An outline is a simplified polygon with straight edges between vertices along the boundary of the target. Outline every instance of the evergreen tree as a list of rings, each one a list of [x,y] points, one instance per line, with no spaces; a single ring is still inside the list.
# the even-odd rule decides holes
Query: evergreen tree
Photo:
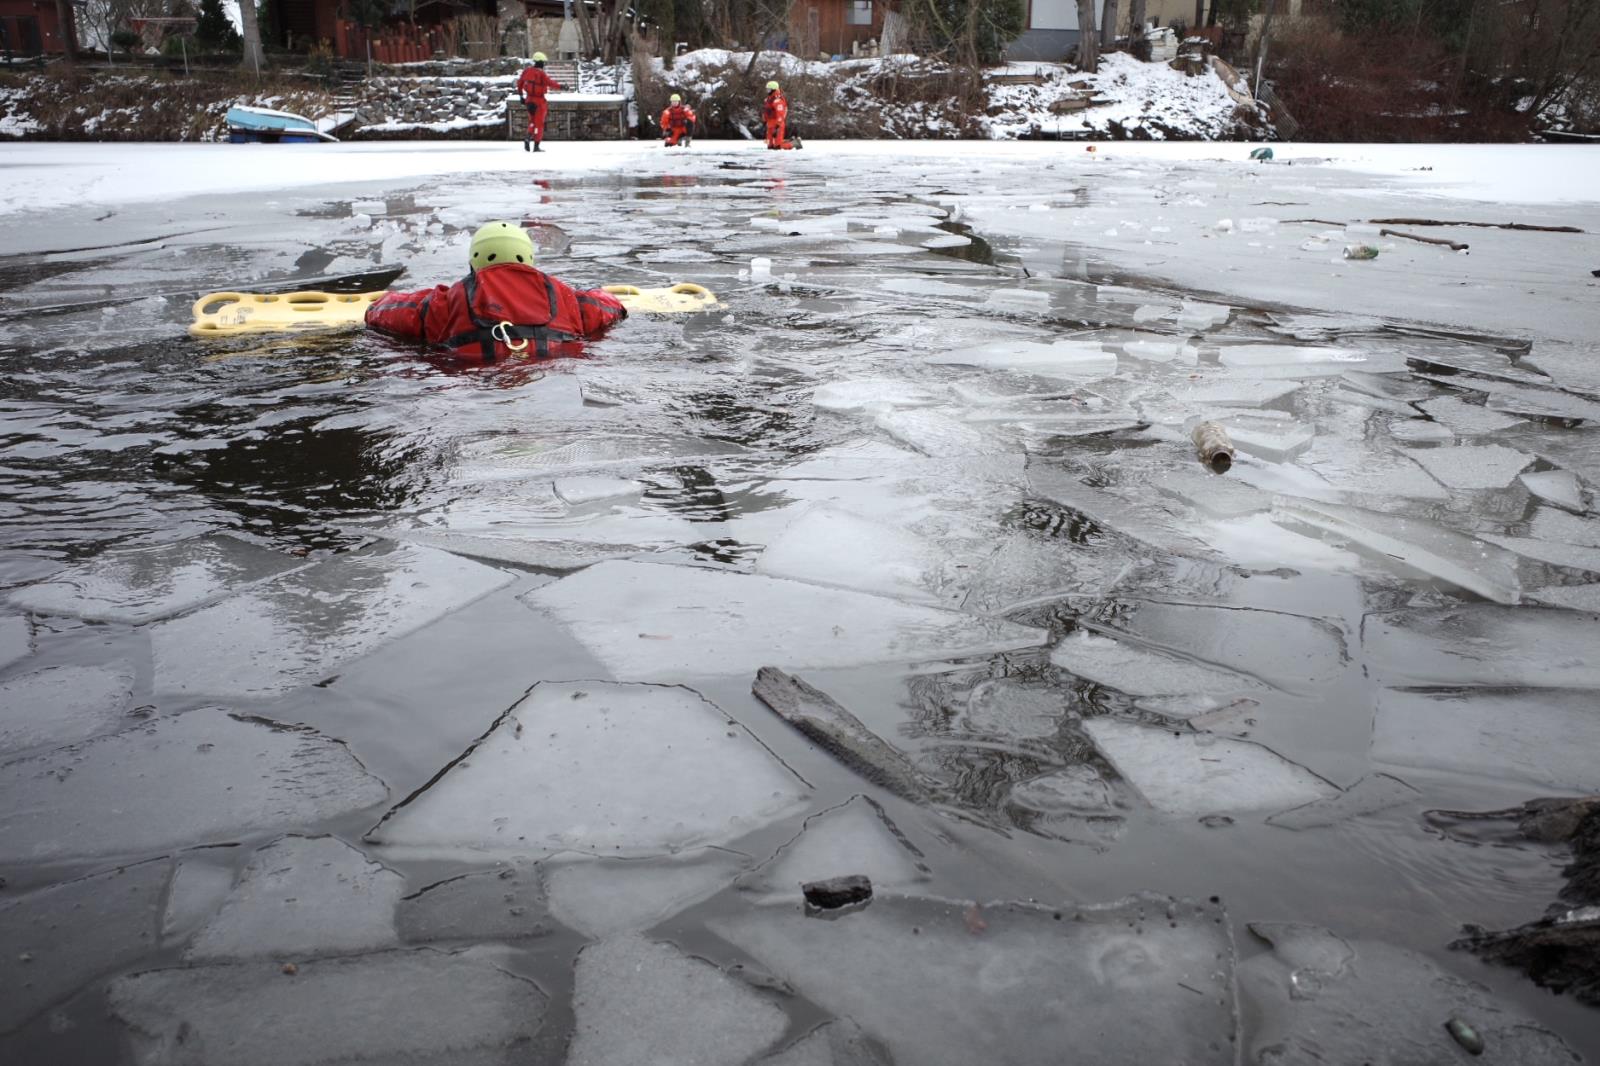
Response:
[[[204,48],[215,51],[238,51],[241,47],[241,38],[223,8],[221,0],[201,0],[199,16],[195,33],[198,43]]]

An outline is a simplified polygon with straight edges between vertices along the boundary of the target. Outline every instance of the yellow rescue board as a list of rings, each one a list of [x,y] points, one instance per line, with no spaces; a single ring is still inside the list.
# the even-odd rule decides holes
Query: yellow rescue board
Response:
[[[309,330],[335,330],[363,326],[367,307],[386,294],[383,290],[352,295],[309,291],[284,294],[217,292],[204,295],[193,305],[194,320],[188,332],[197,338],[256,333],[276,333]],[[631,313],[650,314],[686,313],[713,309],[718,302],[711,290],[694,283],[680,283],[669,287],[647,288],[619,285],[603,287],[617,297]]]

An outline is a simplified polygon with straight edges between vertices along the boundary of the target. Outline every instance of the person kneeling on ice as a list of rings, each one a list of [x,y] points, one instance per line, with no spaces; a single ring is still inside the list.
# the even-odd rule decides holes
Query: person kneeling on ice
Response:
[[[693,125],[696,120],[695,112],[682,102],[682,96],[674,92],[670,98],[669,106],[661,113],[660,126],[666,136],[664,147],[671,147],[681,145],[686,147],[690,144]]]
[[[532,151],[541,151],[541,144],[544,134],[548,106],[546,95],[549,90],[561,90],[565,87],[549,75],[544,69],[547,57],[541,52],[534,52],[532,59],[532,64],[523,70],[516,83],[516,89],[527,108],[529,120],[524,142],[525,150],[529,150],[530,142]]]
[[[499,220],[480,227],[473,236],[469,252],[469,275],[456,283],[408,293],[390,292],[371,305],[365,315],[366,326],[391,337],[422,342],[448,349],[459,359],[488,362],[509,358],[538,359],[581,354],[581,341],[596,339],[628,313],[618,298],[599,289],[579,291],[535,268],[533,242],[518,224]]]
[[[785,137],[788,111],[787,99],[781,91],[778,82],[774,80],[767,83],[767,94],[763,102],[762,115],[766,130],[766,148],[771,149],[791,149],[799,146]]]

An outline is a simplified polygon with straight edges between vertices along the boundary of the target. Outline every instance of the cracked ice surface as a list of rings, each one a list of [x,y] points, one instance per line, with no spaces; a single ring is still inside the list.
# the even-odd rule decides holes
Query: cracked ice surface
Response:
[[[1439,693],[1386,690],[1379,697],[1372,746],[1373,759],[1392,765],[1451,770],[1497,778],[1531,782],[1552,789],[1591,791],[1600,790],[1600,763],[1593,755],[1600,747],[1600,718],[1593,693],[1572,691],[1486,692]]]
[[[23,749],[74,743],[130,723],[125,714],[132,700],[133,666],[127,661],[101,666],[59,666],[37,671],[0,684],[0,755]]]
[[[1035,646],[1048,639],[1043,631],[1006,622],[907,604],[881,597],[755,575],[740,575],[697,568],[612,560],[525,594],[527,603],[567,626],[576,638],[620,680],[668,681],[687,676],[753,675],[760,667],[774,663],[789,669],[858,665],[980,655]]]
[[[1378,677],[1389,685],[1461,685],[1600,688],[1600,659],[1593,650],[1600,645],[1600,615],[1549,608],[1516,608],[1470,604],[1452,607],[1370,614],[1362,623],[1362,641]]]
[[[158,694],[272,695],[321,679],[341,665],[390,642],[511,581],[507,574],[431,548],[403,546],[335,557],[184,617],[158,624],[151,633]]]
[[[531,1038],[542,1025],[547,998],[533,982],[509,971],[505,949],[479,947],[451,953],[425,948],[297,962],[294,974],[286,975],[276,960],[146,971],[115,979],[109,990],[111,1013],[126,1026],[136,1062],[153,1066],[209,1066],[221,1062],[245,1066],[308,1066],[325,1063],[404,1063],[433,1066],[503,1062],[513,1046]],[[344,1004],[347,1009],[329,1010],[329,1004]]]
[[[0,764],[0,862],[28,862],[147,853],[252,831],[291,827],[364,809],[384,801],[388,791],[341,744],[305,727],[281,726],[204,707],[173,718],[160,718],[74,746]],[[42,789],[51,797],[48,807],[36,801]]]
[[[559,864],[546,875],[552,916],[574,930],[596,940],[622,933],[643,931],[711,895],[731,883],[749,862],[745,855],[717,848],[704,848],[660,860],[582,860]]]
[[[1147,898],[1103,907],[1050,908],[1011,903],[982,907],[914,897],[884,896],[857,914],[832,922],[807,918],[797,909],[762,909],[713,920],[712,930],[752,955],[834,1015],[848,1016],[889,1049],[894,1061],[929,1066],[960,1066],[989,1061],[1056,1066],[1065,1048],[1094,1048],[1093,1061],[1111,1066],[1141,1066],[1168,1061],[1176,1047],[1196,1066],[1233,1063],[1232,948],[1216,907]],[[1139,1024],[1129,1024],[1128,1003],[1140,1002]]]
[[[868,875],[875,891],[903,887],[927,880],[928,874],[919,854],[912,850],[881,809],[859,794],[840,806],[807,819],[802,834],[784,846],[770,862],[749,879],[767,893],[798,899],[801,884],[854,874]]]
[[[541,683],[440,777],[419,794],[390,812],[367,836],[373,841],[406,855],[481,854],[511,858],[570,850],[608,855],[645,856],[731,840],[795,809],[809,791],[799,779],[718,709],[687,688],[598,683]]]

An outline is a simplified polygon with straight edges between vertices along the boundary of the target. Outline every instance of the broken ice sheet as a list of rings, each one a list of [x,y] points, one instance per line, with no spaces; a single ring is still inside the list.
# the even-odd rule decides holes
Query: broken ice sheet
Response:
[[[1580,585],[1564,586],[1549,586],[1533,590],[1528,596],[1539,603],[1593,613],[1600,613],[1600,583],[1589,583]]]
[[[615,1066],[622,1063],[693,1063],[697,1066],[742,1066],[781,1037],[789,1025],[785,1012],[756,989],[669,945],[626,935],[584,948],[576,962],[573,1001],[575,1024],[566,1066]]]
[[[91,620],[138,624],[170,616],[214,600],[246,586],[305,565],[303,561],[251,545],[225,534],[155,546],[110,550],[82,565],[10,594],[12,603],[42,614],[63,614]]]
[[[888,410],[877,413],[875,424],[892,438],[930,457],[940,458],[1005,454],[1018,449],[1001,440],[971,427],[947,415],[932,410]]]
[[[1480,446],[1464,445],[1448,447],[1408,449],[1407,454],[1447,487],[1460,489],[1496,489],[1508,487],[1523,469],[1533,461],[1533,456],[1496,444]]]
[[[1530,528],[1531,537],[1590,548],[1600,548],[1600,520],[1568,514],[1549,508],[1541,508],[1535,513]]]
[[[1212,665],[1143,646],[1131,641],[1114,639],[1080,629],[1068,635],[1051,653],[1051,663],[1074,675],[1134,696],[1152,696],[1201,693],[1209,695],[1261,692],[1267,688],[1255,679]]]
[[[1421,956],[1381,942],[1345,940],[1317,926],[1286,923],[1252,923],[1249,930],[1274,949],[1238,966],[1239,991],[1260,1019],[1252,1029],[1244,1060],[1253,1063],[1366,1063],[1372,1066],[1389,1066],[1470,1061],[1445,1028],[1452,1018],[1460,1019],[1483,1036],[1486,1051],[1481,1061],[1502,1066],[1558,1066],[1582,1061],[1563,1042],[1513,1005],[1493,998],[1483,987],[1455,977]]]
[[[1548,688],[1600,688],[1600,615],[1556,608],[1514,607],[1473,604],[1442,608],[1408,609],[1367,615],[1362,626],[1362,645],[1374,674],[1391,686],[1471,685]]]
[[[1111,786],[1094,768],[1086,764],[1077,764],[1018,782],[1011,788],[1010,801],[1023,808],[1045,814],[1078,813],[1101,813],[1114,808],[1115,801]]]
[[[362,853],[336,838],[287,836],[255,851],[221,909],[200,931],[185,951],[185,959],[200,960],[262,956],[281,957],[354,953],[392,946],[397,942],[394,913],[405,883],[400,875],[366,859]]]
[[[1526,472],[1520,475],[1520,481],[1530,493],[1545,502],[1575,513],[1582,513],[1585,509],[1582,487],[1576,475],[1566,470],[1557,469],[1535,472]]]
[[[885,1044],[894,1062],[926,1066],[961,1066],[998,1061],[1019,1066],[1059,1066],[1065,1049],[1092,1048],[1097,1066],[1144,1066],[1172,1061],[1173,1049],[1181,1048],[1189,1066],[1233,1064],[1232,950],[1219,908],[1153,897],[1094,907],[1047,908],[1017,903],[988,904],[977,910],[981,930],[972,921],[973,903],[880,895],[864,910],[832,923],[808,918],[799,910],[752,909],[713,920],[712,930],[765,964],[825,1010],[855,1020],[869,1036]],[[1129,1024],[1128,1002],[1140,1002],[1138,1024]]]
[[[1297,830],[1324,828],[1353,818],[1375,813],[1410,802],[1420,797],[1421,793],[1397,778],[1381,773],[1367,775],[1335,796],[1307,804],[1273,815],[1267,819],[1267,824]]]
[[[477,871],[430,884],[400,900],[397,919],[401,937],[409,943],[448,940],[507,941],[548,933],[541,882],[539,870],[531,865],[509,865],[503,868]]]
[[[340,743],[311,730],[231,715],[214,708],[200,708],[172,718],[160,718],[73,746],[0,764],[0,862],[34,862],[154,852],[243,833],[288,828],[355,812],[384,801],[388,791]]]
[[[0,669],[4,669],[32,652],[32,629],[28,620],[21,616],[0,616]]]
[[[912,848],[879,805],[858,794],[843,804],[808,818],[801,833],[777,852],[772,860],[745,879],[746,887],[784,898],[798,899],[803,883],[857,874],[868,876],[875,892],[925,882],[929,875],[919,853]]]
[[[1390,435],[1396,440],[1407,443],[1435,443],[1452,442],[1455,438],[1454,432],[1441,423],[1418,417],[1392,419],[1389,423]]]
[[[1149,727],[1104,717],[1087,720],[1084,727],[1100,752],[1124,779],[1157,809],[1170,814],[1193,816],[1229,811],[1280,810],[1335,796],[1339,791],[1332,784],[1264,747],[1249,742],[1217,738],[1212,735]]]
[[[474,483],[511,479],[544,478],[600,471],[631,471],[678,464],[686,460],[733,454],[741,450],[735,445],[684,436],[667,436],[642,432],[622,436],[589,434],[578,440],[560,440],[534,434],[484,437],[466,442],[458,448],[450,471],[455,481]]]
[[[285,974],[279,962],[270,960],[147,971],[115,979],[109,990],[110,1012],[126,1027],[135,1061],[143,1066],[215,1066],[309,1066],[313,1064],[400,1063],[430,1066],[503,1062],[513,1047],[531,1040],[544,1020],[546,997],[533,982],[508,970],[509,952],[501,948],[477,947],[455,953],[423,948],[335,958],[299,960],[293,975]]]
[[[893,1066],[889,1059],[880,1052],[855,1022],[848,1018],[840,1018],[818,1027],[781,1052],[760,1061],[759,1066]]]
[[[180,856],[167,895],[166,909],[162,920],[161,935],[164,943],[171,944],[188,939],[199,927],[213,916],[233,889],[236,874],[229,864],[232,848],[195,848]]]
[[[546,855],[565,850],[627,857],[661,854],[702,844],[725,842],[794,810],[808,793],[806,786],[736,723],[691,690],[676,686],[546,682],[538,685],[429,786],[384,816],[367,838],[401,854],[424,856],[476,853],[508,858]]]
[[[1361,509],[1280,497],[1273,502],[1272,521],[1291,529],[1310,528],[1362,550],[1374,560],[1392,566],[1398,562],[1403,574],[1415,573],[1434,578],[1502,604],[1517,604],[1522,596],[1516,556],[1497,546],[1416,518],[1387,515]]]
[[[965,594],[967,576],[952,556],[938,545],[898,527],[865,519],[833,507],[813,507],[803,512],[766,546],[755,566],[758,573],[876,594],[920,603],[955,606]]]
[[[1368,357],[1363,351],[1347,348],[1299,346],[1264,344],[1225,345],[1220,349],[1219,360],[1225,366],[1253,370],[1292,370],[1298,375],[1333,375],[1366,364]]]
[[[1379,696],[1372,745],[1373,760],[1389,765],[1448,770],[1563,789],[1600,791],[1600,762],[1593,755],[1600,747],[1600,718],[1592,692],[1552,690],[1522,692],[1472,691],[1450,693],[1385,690]]]
[[[0,753],[79,742],[100,733],[112,732],[129,722],[125,714],[131,702],[134,677],[132,663],[120,662],[102,666],[57,666],[29,673],[0,684]]]
[[[991,654],[1035,646],[1047,640],[1046,632],[996,619],[971,616],[859,593],[756,575],[742,575],[700,568],[611,560],[527,593],[523,600],[561,623],[620,680],[674,681],[686,676],[753,675],[758,668],[776,662],[790,669],[920,661]]]
[[[595,475],[577,475],[555,479],[553,485],[555,494],[562,500],[571,505],[578,505],[623,497],[636,496],[644,490],[645,484],[635,480]]]
[[[1067,696],[1060,691],[1041,685],[1033,685],[1010,678],[998,678],[980,681],[969,694],[961,724],[967,731],[999,738],[1037,738],[1053,736],[1058,732],[1062,719],[1067,716]]]
[[[1194,365],[1198,358],[1198,350],[1193,346],[1181,340],[1162,341],[1142,340],[1131,340],[1123,343],[1122,347],[1125,353],[1131,357],[1151,362],[1174,362]]]
[[[747,856],[721,848],[702,848],[657,860],[601,859],[564,862],[548,869],[546,880],[552,917],[587,937],[598,940],[620,933],[644,931],[729,885],[750,862]]]
[[[7,990],[0,997],[0,1033],[10,1031],[100,974],[114,970],[150,952],[155,945],[170,864],[164,859],[136,864],[0,901],[0,929],[4,932],[5,949],[0,951],[0,986]]]
[[[1457,434],[1471,436],[1492,433],[1522,423],[1523,419],[1496,412],[1479,405],[1471,404],[1452,396],[1445,396],[1422,402],[1417,405],[1435,420],[1443,424]]]
[[[1234,446],[1243,453],[1274,463],[1289,462],[1309,449],[1316,436],[1312,427],[1283,412],[1260,411],[1231,414],[1216,419],[1226,428]]]
[[[1007,370],[1056,378],[1079,379],[1107,377],[1116,373],[1118,360],[1115,354],[1104,351],[1098,341],[1072,340],[1049,343],[1015,340],[1006,340],[930,355],[928,363],[976,367],[992,370]]]
[[[940,393],[930,388],[899,379],[866,378],[832,382],[817,387],[812,396],[813,405],[822,410],[845,413],[882,408],[923,407],[939,403],[943,398]]]
[[[155,626],[151,634],[158,697],[200,693],[268,697],[322,679],[343,664],[411,632],[511,581],[511,575],[431,548],[396,545],[333,557],[217,604]]]

